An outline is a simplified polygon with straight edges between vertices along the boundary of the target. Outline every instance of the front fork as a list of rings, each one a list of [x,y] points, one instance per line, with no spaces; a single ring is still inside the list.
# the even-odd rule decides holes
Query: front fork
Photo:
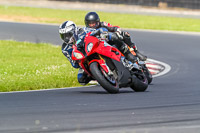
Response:
[[[99,59],[95,59],[89,62],[89,66],[92,62],[97,62],[102,69],[101,68],[102,73],[105,73],[109,76],[114,76],[116,80],[118,78],[117,73],[115,73],[114,69],[113,72],[107,64],[106,62],[106,58],[105,60],[100,54],[98,55]]]

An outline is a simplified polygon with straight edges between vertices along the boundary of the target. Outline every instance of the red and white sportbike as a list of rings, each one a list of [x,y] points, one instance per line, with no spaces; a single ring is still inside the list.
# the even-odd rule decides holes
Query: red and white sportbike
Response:
[[[105,41],[93,36],[90,36],[90,32],[89,34],[88,32],[83,41],[77,41],[76,45],[73,46],[72,59],[78,61],[79,61],[80,66],[84,69],[84,71],[94,79],[98,80],[97,81],[107,92],[112,93],[117,93],[119,92],[119,88],[125,87],[129,87],[133,89],[133,90],[137,92],[141,92],[146,90],[148,86],[148,81],[140,65],[138,65],[138,62],[134,63],[134,64],[127,60],[125,58],[118,49],[110,45]],[[78,43],[83,43],[82,47],[80,48],[80,44]]]

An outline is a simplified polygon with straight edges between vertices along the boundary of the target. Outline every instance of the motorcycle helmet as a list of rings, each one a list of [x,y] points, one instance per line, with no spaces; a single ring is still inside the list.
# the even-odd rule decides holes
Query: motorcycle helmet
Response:
[[[66,42],[69,42],[70,38],[73,37],[74,34],[77,34],[77,28],[75,23],[71,21],[66,21],[60,25],[59,29],[59,33],[62,40]]]
[[[97,13],[95,12],[90,12],[86,14],[85,19],[85,23],[86,27],[95,28],[97,28],[99,26],[100,20],[100,19]]]

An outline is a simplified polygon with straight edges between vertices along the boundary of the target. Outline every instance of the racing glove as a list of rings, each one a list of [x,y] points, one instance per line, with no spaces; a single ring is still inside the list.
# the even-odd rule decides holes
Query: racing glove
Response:
[[[104,31],[104,32],[100,34],[100,37],[102,40],[109,41],[108,36],[108,32]]]

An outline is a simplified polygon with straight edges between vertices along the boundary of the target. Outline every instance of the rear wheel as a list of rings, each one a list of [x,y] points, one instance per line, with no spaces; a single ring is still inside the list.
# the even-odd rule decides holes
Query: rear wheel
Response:
[[[148,85],[148,81],[144,73],[142,72],[138,74],[136,74],[132,76],[133,82],[130,87],[135,91],[138,92],[143,92],[147,89]]]
[[[152,75],[146,66],[145,64],[143,67],[142,65],[144,73],[147,78],[148,82],[149,85],[151,83],[153,79]]]
[[[114,94],[119,92],[119,86],[117,81],[112,75],[108,75],[99,65],[97,62],[92,62],[90,65],[90,70],[92,74],[94,77],[103,88],[109,93],[110,93]]]

